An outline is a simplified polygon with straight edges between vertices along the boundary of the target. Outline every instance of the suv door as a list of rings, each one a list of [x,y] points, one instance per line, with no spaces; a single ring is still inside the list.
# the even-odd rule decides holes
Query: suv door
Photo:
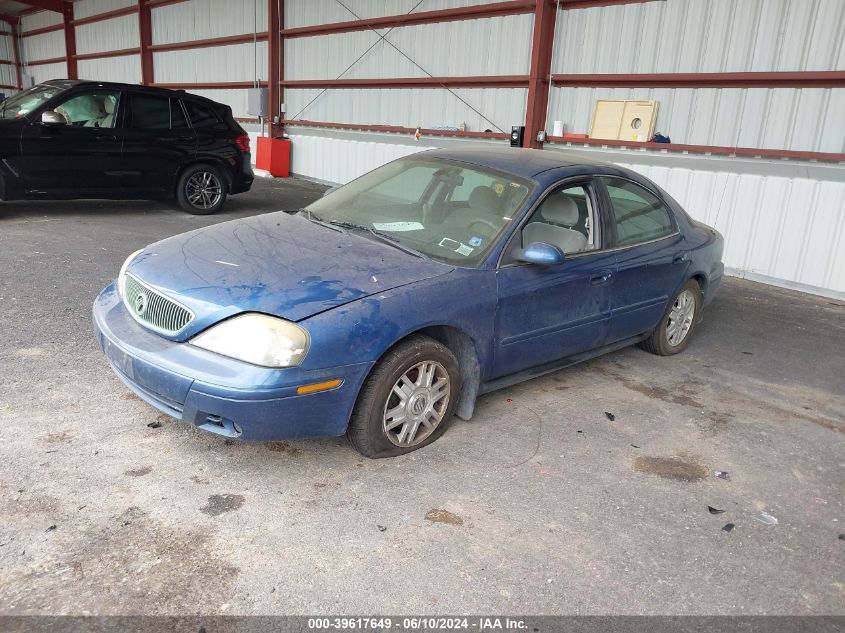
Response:
[[[120,123],[124,108],[122,94],[119,90],[96,89],[70,92],[45,107],[64,117],[64,124],[46,124],[41,122],[41,111],[34,113],[34,121],[23,128],[21,138],[21,155],[17,165],[25,194],[36,195],[43,193],[58,197],[80,198],[118,195],[122,184],[121,164],[122,144],[122,131]]]
[[[170,194],[174,192],[178,172],[196,153],[196,136],[187,121],[180,99],[158,94],[146,94],[142,92],[129,92],[127,96],[128,105],[124,137],[124,159],[127,169],[124,182],[127,189],[136,195],[153,195]]]
[[[580,178],[562,183],[549,192],[511,239],[498,272],[498,304],[494,368],[495,378],[568,357],[605,345],[611,311],[610,289],[614,282],[615,254],[605,249],[609,242],[600,213],[598,192],[593,178]],[[564,253],[563,264],[547,266],[518,262],[518,251],[532,242],[543,242],[558,246]]]
[[[679,233],[676,221],[669,207],[655,193],[632,181],[614,177],[601,177],[601,181],[609,213],[613,243],[617,259],[617,282],[613,285],[612,314],[608,343],[612,343],[650,331],[658,324],[666,309],[669,300],[686,277],[689,261],[688,253],[683,235]]]

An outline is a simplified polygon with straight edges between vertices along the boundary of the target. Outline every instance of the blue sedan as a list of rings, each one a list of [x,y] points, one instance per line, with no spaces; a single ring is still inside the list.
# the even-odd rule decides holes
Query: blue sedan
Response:
[[[118,378],[146,402],[175,418],[225,437],[262,441],[346,434],[354,447],[368,457],[396,456],[425,446],[442,435],[453,416],[469,419],[481,394],[637,343],[657,355],[682,352],[723,277],[723,238],[717,231],[692,219],[664,190],[631,170],[552,151],[477,148],[427,151],[389,163],[330,193],[297,214],[279,212],[215,225],[163,240],[129,256],[115,281],[96,298],[92,316],[100,344]]]

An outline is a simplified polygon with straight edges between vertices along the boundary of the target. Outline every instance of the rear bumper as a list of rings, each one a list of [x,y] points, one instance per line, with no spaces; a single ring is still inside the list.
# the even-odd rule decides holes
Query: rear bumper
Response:
[[[230,194],[236,194],[249,191],[254,181],[254,174],[251,162],[251,155],[247,153],[242,155],[243,162],[241,171],[233,174]]]
[[[143,328],[126,311],[114,284],[110,284],[96,299],[93,309],[93,324],[100,346],[117,376],[143,400],[167,414],[203,430],[238,439],[264,441],[344,434],[360,386],[373,363],[365,363],[315,370],[297,368],[275,369],[261,368],[205,351],[185,343],[169,341]],[[344,381],[339,387],[328,391],[305,395],[296,395],[296,387],[337,379]]]
[[[704,304],[707,305],[712,301],[722,284],[724,273],[724,264],[719,262],[714,265],[708,278],[704,295]]]

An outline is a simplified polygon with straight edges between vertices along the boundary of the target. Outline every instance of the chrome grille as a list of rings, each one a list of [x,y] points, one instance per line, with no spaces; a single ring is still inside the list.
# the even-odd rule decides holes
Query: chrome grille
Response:
[[[192,320],[194,316],[191,311],[165,296],[139,280],[130,274],[126,274],[124,282],[124,302],[131,315],[141,323],[149,328],[166,335],[174,335],[184,329]]]

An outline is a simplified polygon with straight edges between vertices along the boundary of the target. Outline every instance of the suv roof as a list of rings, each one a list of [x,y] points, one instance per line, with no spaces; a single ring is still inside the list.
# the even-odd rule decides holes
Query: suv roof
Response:
[[[79,87],[88,87],[122,89],[128,89],[136,91],[140,91],[198,101],[212,103],[216,105],[221,105],[217,102],[202,96],[193,94],[189,94],[183,90],[176,90],[136,84],[87,80],[55,79],[42,82],[40,84],[59,87],[67,90],[68,89]]]

